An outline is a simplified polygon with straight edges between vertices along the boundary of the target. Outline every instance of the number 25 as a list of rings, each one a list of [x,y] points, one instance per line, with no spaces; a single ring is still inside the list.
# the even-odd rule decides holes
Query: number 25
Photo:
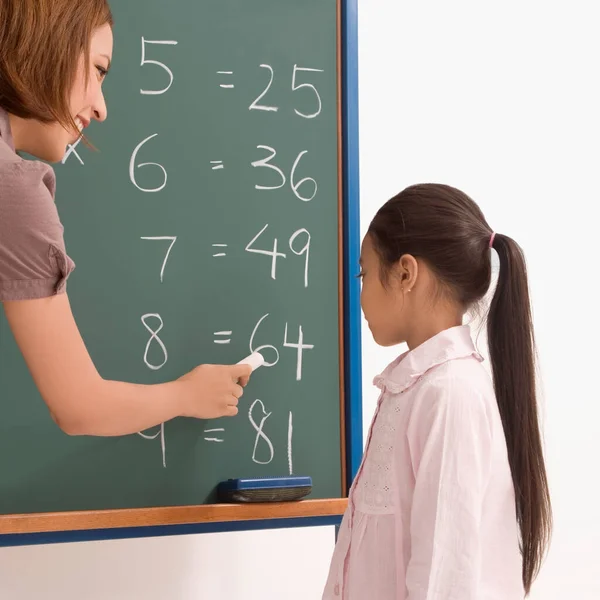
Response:
[[[316,98],[317,108],[313,113],[305,113],[294,108],[295,113],[303,118],[310,119],[317,117],[322,112],[322,102],[319,93],[314,85],[309,83],[298,83],[297,80],[301,73],[321,73],[324,69],[319,69],[303,67],[299,67],[295,64],[293,69],[292,78],[292,91],[297,91],[306,88],[311,89]],[[250,110],[258,110],[272,112],[276,112],[280,109],[278,107],[259,103],[268,93],[273,83],[275,74],[273,67],[267,64],[261,64],[260,67],[268,70],[270,74],[269,82],[261,93],[252,103],[249,107]]]

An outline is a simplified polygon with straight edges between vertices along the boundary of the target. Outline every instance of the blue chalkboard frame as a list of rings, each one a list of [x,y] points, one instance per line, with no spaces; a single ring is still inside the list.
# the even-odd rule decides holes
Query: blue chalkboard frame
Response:
[[[358,470],[363,452],[360,284],[356,276],[360,252],[359,167],[359,108],[358,85],[358,0],[340,0],[341,84],[343,243],[343,300],[344,324],[345,410],[346,485],[348,489]],[[299,527],[324,526],[338,526],[341,520],[339,515],[228,521],[184,524],[110,528],[52,532],[0,534],[0,547],[103,540],[168,536],[175,535]]]

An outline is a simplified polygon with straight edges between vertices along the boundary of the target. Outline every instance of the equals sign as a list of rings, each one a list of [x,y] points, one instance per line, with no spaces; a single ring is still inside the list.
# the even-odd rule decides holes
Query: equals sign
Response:
[[[204,437],[205,442],[206,441],[213,442],[217,442],[219,443],[224,441],[225,440],[219,437],[209,436],[211,437]],[[219,428],[215,429],[210,429],[204,430],[205,435],[206,434],[213,434],[219,432],[224,432],[224,428]]]
[[[217,252],[213,254],[213,257],[221,257],[226,256],[226,253],[224,252]],[[226,248],[227,246],[227,244],[212,244],[213,248]]]
[[[224,166],[223,161],[216,161],[212,160],[214,161],[210,161],[211,165],[211,169],[214,170],[224,169]]]
[[[215,345],[216,344],[229,344],[231,340],[232,331],[221,331],[217,332],[214,332],[213,336],[216,336],[214,340]],[[230,336],[228,337],[225,336]]]
[[[217,74],[221,75],[225,75],[229,76],[233,75],[233,71],[218,71]],[[221,89],[222,88],[229,89],[234,88],[234,84],[225,84],[224,83],[220,84]]]

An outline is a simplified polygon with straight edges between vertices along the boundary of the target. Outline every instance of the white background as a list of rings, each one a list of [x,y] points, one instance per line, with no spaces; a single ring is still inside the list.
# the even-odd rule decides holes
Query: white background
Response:
[[[519,241],[528,259],[540,358],[540,374],[544,383],[543,412],[547,458],[555,516],[555,528],[551,552],[532,594],[533,600],[600,599],[600,531],[598,474],[600,401],[596,363],[600,331],[595,311],[598,295],[598,167],[600,135],[598,68],[600,50],[595,1],[507,0],[500,2],[360,0],[360,46],[361,209],[363,233],[376,209],[392,195],[414,182],[435,181],[458,186],[479,202],[494,229]],[[134,600],[181,600],[223,598],[230,600],[308,600],[320,597],[333,547],[332,527],[0,549],[0,597],[10,600]],[[368,427],[376,399],[370,380],[398,352],[377,348],[364,328],[364,423]]]

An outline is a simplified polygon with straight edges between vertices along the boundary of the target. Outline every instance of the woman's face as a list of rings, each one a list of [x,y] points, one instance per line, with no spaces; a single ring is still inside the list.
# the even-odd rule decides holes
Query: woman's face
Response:
[[[70,113],[79,128],[67,129],[60,123],[45,124],[32,120],[18,120],[12,130],[17,150],[22,150],[48,162],[58,162],[64,157],[68,144],[74,143],[80,136],[83,129],[89,125],[92,120],[104,121],[108,115],[102,89],[104,78],[110,66],[113,44],[113,36],[111,26],[107,24],[95,30],[92,34],[88,70],[89,76],[86,78],[84,53],[80,59],[75,80],[70,95]]]

